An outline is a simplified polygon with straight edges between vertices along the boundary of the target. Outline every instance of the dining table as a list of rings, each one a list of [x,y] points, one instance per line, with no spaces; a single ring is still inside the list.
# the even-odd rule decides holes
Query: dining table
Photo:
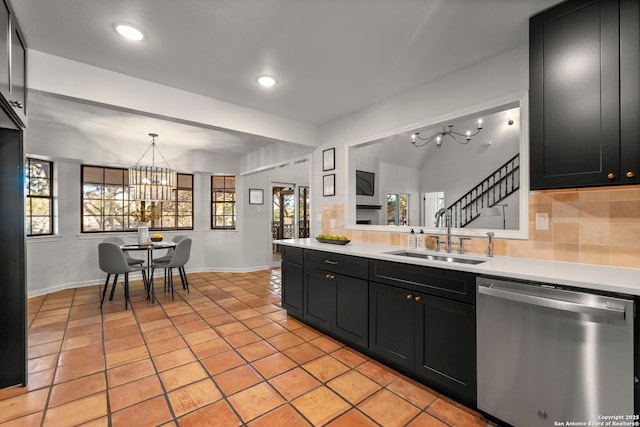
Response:
[[[124,251],[146,251],[147,258],[146,265],[146,273],[145,288],[147,300],[155,301],[155,295],[152,282],[151,284],[151,269],[153,258],[153,251],[158,250],[175,248],[177,246],[177,242],[169,241],[160,241],[158,242],[134,243],[121,245],[120,248]]]

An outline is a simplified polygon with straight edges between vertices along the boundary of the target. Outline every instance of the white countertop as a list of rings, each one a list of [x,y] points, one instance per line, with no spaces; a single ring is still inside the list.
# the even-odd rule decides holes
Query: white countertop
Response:
[[[455,270],[502,277],[569,286],[587,289],[627,294],[640,296],[640,269],[632,268],[605,266],[502,256],[489,257],[477,254],[463,254],[419,250],[409,250],[404,247],[356,242],[351,242],[346,245],[321,243],[312,238],[298,239],[276,240],[275,243],[291,246],[396,262]],[[477,265],[423,259],[390,254],[386,252],[405,251],[486,261]]]

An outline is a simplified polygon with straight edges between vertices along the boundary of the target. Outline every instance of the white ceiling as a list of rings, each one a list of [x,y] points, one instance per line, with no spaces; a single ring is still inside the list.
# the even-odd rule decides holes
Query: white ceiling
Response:
[[[288,117],[312,124],[321,125],[456,70],[523,44],[528,41],[528,17],[559,0],[170,0],[13,0],[12,5],[29,48],[248,107]],[[116,20],[132,23],[144,29],[148,39],[138,44],[121,39],[111,27]],[[268,91],[258,87],[254,78],[263,73],[275,76],[279,83]],[[35,124],[44,113],[32,101],[29,124]],[[123,125],[122,116],[111,123]],[[235,150],[229,143],[223,149]]]

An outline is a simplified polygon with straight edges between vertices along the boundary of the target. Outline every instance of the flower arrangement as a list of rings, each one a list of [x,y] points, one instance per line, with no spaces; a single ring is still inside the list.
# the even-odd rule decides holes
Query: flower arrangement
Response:
[[[130,215],[135,221],[144,223],[151,222],[155,220],[160,218],[161,214],[159,207],[150,204],[145,206],[141,206],[137,209],[130,211]]]

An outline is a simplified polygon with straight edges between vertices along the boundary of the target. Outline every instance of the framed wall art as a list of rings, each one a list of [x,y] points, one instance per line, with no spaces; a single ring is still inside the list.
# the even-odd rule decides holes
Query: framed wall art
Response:
[[[334,170],[335,168],[335,148],[329,148],[331,149],[323,150],[322,162],[323,160],[323,171],[327,171]]]
[[[261,205],[264,204],[264,193],[263,189],[249,189],[249,204],[257,205]]]
[[[323,178],[323,196],[334,196],[335,194],[335,174],[330,174],[328,175],[324,175]]]

